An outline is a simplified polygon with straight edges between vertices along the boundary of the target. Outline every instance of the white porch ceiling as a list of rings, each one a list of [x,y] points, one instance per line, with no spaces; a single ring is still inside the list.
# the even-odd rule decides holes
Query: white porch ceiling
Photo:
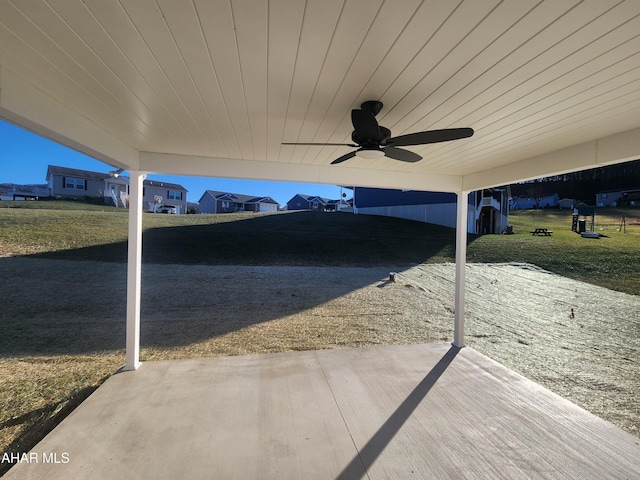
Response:
[[[115,166],[158,173],[345,184],[450,191],[467,190],[640,158],[640,0],[440,0],[0,0],[0,116]],[[332,167],[330,161],[351,150],[347,147],[281,146],[281,142],[350,142],[350,111],[366,100],[381,100],[385,105],[377,120],[397,135],[431,129],[471,126],[477,133],[470,139],[409,148],[425,158],[411,165],[389,159],[367,160],[356,158]]]

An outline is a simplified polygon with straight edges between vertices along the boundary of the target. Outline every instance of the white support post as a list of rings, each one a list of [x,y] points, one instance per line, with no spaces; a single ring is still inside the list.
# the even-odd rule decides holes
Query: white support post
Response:
[[[453,345],[460,348],[464,347],[465,295],[465,277],[467,234],[468,192],[457,192],[457,211],[456,234],[456,261],[455,284],[455,312],[454,335]]]
[[[141,280],[142,256],[142,217],[143,183],[146,173],[137,171],[130,171],[129,221],[128,228],[128,252],[127,285],[126,334],[126,362],[123,370],[134,370],[139,367],[140,333]]]

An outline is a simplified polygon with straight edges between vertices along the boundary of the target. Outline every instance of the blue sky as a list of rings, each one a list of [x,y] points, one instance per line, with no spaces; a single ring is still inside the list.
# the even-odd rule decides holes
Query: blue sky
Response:
[[[0,120],[0,183],[39,184],[46,183],[47,164],[107,173],[114,168],[106,164],[8,123]],[[206,189],[258,196],[270,196],[283,205],[297,193],[322,196],[326,198],[335,199],[340,198],[340,188],[334,185],[306,184],[287,182],[274,182],[181,176],[149,175],[148,179],[159,180],[180,184],[188,190],[188,201],[197,202]],[[349,198],[350,190],[344,190]]]

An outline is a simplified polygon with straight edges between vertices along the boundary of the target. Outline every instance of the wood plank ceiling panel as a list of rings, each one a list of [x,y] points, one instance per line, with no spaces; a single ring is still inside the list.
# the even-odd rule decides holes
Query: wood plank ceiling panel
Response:
[[[494,102],[514,94],[505,85],[511,85],[512,89],[518,88],[525,107],[509,106],[507,116],[517,115],[519,109],[526,108],[527,102],[531,105],[535,103],[534,97],[543,98],[549,97],[548,91],[559,93],[563,89],[572,89],[582,74],[585,78],[601,69],[603,63],[614,63],[628,54],[621,50],[629,50],[629,46],[625,47],[617,47],[611,50],[611,40],[602,39],[590,46],[589,54],[580,49],[562,61],[537,73],[535,68],[531,78],[536,78],[537,88],[532,89],[528,79],[523,81],[519,87],[515,82],[502,81],[512,73],[524,68],[527,59],[536,54],[534,51],[527,56],[518,48],[493,68],[487,70],[483,77],[478,79],[479,92],[475,92],[475,98],[465,90],[458,92],[456,98],[462,104],[452,111],[450,115],[469,115],[469,123],[483,129],[484,134],[488,133],[487,128],[494,120]],[[529,15],[517,27],[517,33],[531,25],[540,25],[537,20]],[[617,37],[614,42],[628,43],[636,34],[635,27],[631,27],[623,40]],[[484,125],[483,122],[485,116],[491,116]],[[502,121],[495,116],[496,123]],[[503,78],[496,83],[495,78]],[[551,3],[546,3],[542,6],[547,7]],[[539,8],[532,13],[540,12]],[[481,141],[474,142],[479,145]],[[509,118],[510,123],[514,118]],[[559,5],[556,1],[553,5]]]
[[[366,82],[364,87],[358,98],[359,102],[374,99],[389,102],[391,98],[384,97],[388,90],[413,62],[420,62],[419,55],[432,38],[436,35],[446,21],[458,7],[460,2],[423,2],[406,24],[400,31],[397,39],[385,55],[379,66]],[[380,114],[379,119],[383,119],[394,104],[390,103]]]
[[[224,104],[220,88],[212,65],[208,46],[202,30],[200,16],[193,4],[184,4],[170,0],[159,0],[158,4],[184,63],[185,75],[189,77],[190,83],[184,84],[181,88],[193,90],[190,102],[187,106],[196,113],[199,126],[211,147],[209,155],[214,156],[229,157],[231,148],[238,154],[237,145],[233,138],[232,129]]]
[[[545,129],[550,136],[556,136],[558,132],[557,122],[563,117],[574,116],[581,111],[586,112],[581,115],[587,118],[591,124],[594,120],[595,111],[590,110],[587,114],[588,102],[595,98],[594,106],[601,104],[605,95],[609,98],[608,103],[609,107],[614,107],[613,102],[626,103],[625,99],[615,100],[625,94],[624,90],[633,91],[637,90],[638,66],[640,59],[636,54],[625,58],[602,70],[593,69],[591,74],[587,75],[576,81],[574,77],[560,78],[567,83],[546,97],[541,94],[540,98],[534,101],[533,96],[528,96],[531,103],[520,108],[514,108],[510,115],[500,120],[501,125],[494,128],[495,136],[490,136],[488,129],[482,131],[488,134],[475,143],[472,154],[480,159],[490,155],[495,155],[491,148],[508,145],[513,146],[523,140],[539,142],[544,131],[529,129],[535,122],[545,123],[545,119],[551,121],[554,115],[563,115]],[[595,133],[584,131],[575,120],[563,126],[565,142],[571,138],[575,144],[586,140],[585,136]],[[459,163],[465,159],[459,157],[454,159],[455,154],[442,154],[440,161],[450,165],[452,161]],[[606,126],[599,127],[601,134],[616,132],[617,125],[608,121]],[[431,167],[437,167],[436,163],[432,161]],[[587,70],[589,65],[584,65]],[[607,132],[608,127],[611,131]]]
[[[636,80],[632,83],[628,83],[620,88],[606,93],[599,97],[593,97],[590,93],[588,100],[565,110],[557,111],[551,115],[544,115],[536,118],[532,118],[526,123],[493,141],[488,149],[492,158],[487,158],[482,162],[483,168],[488,165],[493,166],[499,165],[502,160],[500,153],[512,155],[515,147],[523,151],[522,156],[525,157],[532,152],[531,147],[543,140],[548,146],[549,151],[560,149],[566,146],[568,137],[579,143],[586,141],[594,134],[603,135],[611,134],[617,131],[617,116],[630,108],[637,108],[637,103],[630,104],[637,96],[639,89]],[[466,168],[469,162],[461,162],[453,159],[447,164],[447,169],[456,164]],[[603,130],[603,123],[607,124],[607,130]]]
[[[403,27],[412,18],[420,4],[419,0],[396,3],[384,2],[377,11],[363,40],[356,55],[346,71],[344,77],[321,122],[316,131],[315,141],[351,143],[351,133],[353,129],[350,112],[352,108],[359,108],[363,101],[379,99],[379,93],[368,96],[364,93],[366,84],[371,76],[379,68],[381,63],[396,42]],[[309,153],[315,153],[313,163],[323,163],[327,157],[336,158],[346,151],[353,150],[340,147],[321,147],[309,149]]]
[[[584,23],[580,22],[580,28],[576,28],[577,20],[573,14],[593,14],[582,22],[590,22],[596,19],[601,12],[594,8],[579,12],[577,8],[548,28],[539,34],[541,38],[527,44],[527,50],[534,50],[527,56],[532,59],[508,77],[508,81],[503,82],[503,86],[494,96],[501,99],[503,103],[498,103],[493,107],[494,111],[510,105],[509,113],[515,106],[530,103],[530,95],[546,96],[554,91],[552,81],[566,74],[574,72],[575,68],[584,63],[586,59],[592,58],[591,55],[585,55],[584,46],[586,41],[590,36],[588,30],[583,27]],[[602,29],[602,24],[598,23],[594,28]],[[575,62],[571,62],[571,58],[575,58]],[[491,120],[495,121],[495,113]],[[505,113],[500,113],[503,118]],[[609,46],[605,45],[605,51]]]
[[[210,63],[223,100],[222,110],[211,112],[215,119],[219,116],[227,116],[231,130],[221,129],[231,158],[252,158],[253,154],[249,120],[239,56],[233,13],[230,2],[212,2],[208,0],[196,0],[195,4],[199,20],[206,43],[209,56],[208,62]]]
[[[386,106],[380,117],[387,127],[391,129],[395,136],[404,133],[406,128],[400,121],[403,117],[414,109],[438,87],[442,81],[462,66],[474,56],[478,45],[457,50],[456,46],[465,40],[469,31],[475,29],[484,17],[495,8],[499,1],[482,1],[470,3],[467,9],[458,8],[449,15],[433,34],[426,32],[415,37],[415,42],[424,43],[424,37],[428,35],[428,40],[417,54],[388,88],[381,98]],[[455,50],[463,55],[462,61],[452,57],[453,64],[448,63],[444,69],[444,76],[437,70],[439,65],[446,61],[448,55]]]
[[[439,118],[434,118],[428,123],[423,122],[426,113],[448,98],[442,87],[461,69],[470,62],[501,34],[506,25],[510,24],[513,17],[520,15],[520,11],[514,8],[515,14],[509,11],[501,12],[501,6],[505,10],[510,10],[503,6],[510,4],[500,4],[494,7],[492,4],[478,3],[474,15],[462,14],[459,9],[448,19],[439,32],[423,51],[429,59],[428,70],[417,75],[408,71],[409,76],[416,78],[415,85],[388,111],[385,119],[395,135],[406,132],[418,131],[435,128],[445,128],[451,125],[441,125]],[[500,14],[492,15],[497,10]]]
[[[117,108],[121,116],[129,119],[140,133],[134,144],[140,147],[151,144],[163,145],[167,139],[175,143],[178,139],[170,125],[159,120],[168,113],[165,109],[152,109],[157,103],[142,99],[148,96],[148,87],[139,73],[90,10],[84,2],[71,2],[67,0],[49,0],[49,4],[56,14],[62,18],[75,35],[68,38],[69,47],[64,49],[74,58],[84,59],[74,53],[74,44],[78,37],[91,53],[87,52],[86,68],[96,73],[95,77],[101,88],[107,90],[111,96],[117,99]],[[119,28],[118,36],[122,35],[122,27]]]
[[[159,128],[170,131],[157,148],[163,148],[164,152],[192,151],[186,126],[190,121],[190,117],[153,54],[124,8],[119,4],[113,4],[99,0],[85,0],[84,3],[117,48],[128,64],[116,67],[124,81],[152,114],[148,119],[152,129]],[[139,145],[140,150],[150,149],[149,145]]]
[[[464,64],[456,71],[455,66],[448,70],[454,74],[447,78],[446,71],[432,81],[437,87],[421,106],[402,118],[399,125],[410,130],[419,130],[460,126],[471,126],[477,131],[482,127],[465,116],[464,109],[474,101],[482,101],[485,84],[484,79],[488,79],[485,73],[494,67],[495,62],[505,58],[513,50],[515,37],[520,37],[522,33],[519,23],[523,22],[522,18],[528,14],[532,7],[532,3],[515,2],[502,4],[487,15],[481,23],[450,53],[455,59],[458,55],[457,48],[475,51],[476,55]],[[431,165],[438,159],[441,152],[452,150],[458,151],[464,144],[460,142],[453,142],[446,144],[430,145],[423,147],[416,147],[416,151],[424,157],[423,165]],[[444,61],[425,79],[426,83],[448,62]],[[516,66],[510,67],[508,71],[521,65],[524,60],[519,60]],[[536,30],[527,33],[525,28],[525,35],[536,34]],[[481,43],[482,38],[486,39],[486,43]],[[472,48],[475,43],[479,47]]]
[[[466,10],[455,8],[433,32],[416,32],[415,43],[422,43],[427,36],[427,41],[407,66],[393,82],[382,97],[385,107],[379,116],[379,122],[391,130],[393,136],[434,128],[445,128],[449,125],[433,125],[427,126],[417,125],[413,122],[401,120],[408,116],[422,117],[421,109],[428,108],[428,99],[443,83],[477,54],[486,45],[467,32],[473,32],[480,27],[479,32],[486,33],[491,31],[490,38],[495,34],[495,26],[484,26],[482,19],[488,15],[499,5],[498,1],[473,2]],[[403,171],[409,169],[410,165],[397,162],[384,157],[369,164],[375,168],[392,168]],[[450,51],[462,52],[451,61],[448,60]],[[414,146],[407,150],[415,150]]]
[[[475,139],[474,145],[490,144],[492,140],[492,132],[500,136],[513,127],[513,118],[505,117],[549,95],[556,90],[552,87],[545,87],[558,78],[578,67],[566,59],[574,54],[579,64],[592,57],[581,50],[584,46],[584,34],[592,34],[583,27],[598,18],[610,6],[602,3],[600,8],[576,8],[539,33],[540,40],[527,42],[524,47],[519,49],[509,56],[510,61],[515,60],[513,64],[514,68],[511,73],[485,90],[473,100],[468,101],[461,111],[477,108],[468,117],[469,123],[482,132],[482,140]],[[444,151],[453,150],[451,145],[444,144],[438,147],[440,155]],[[489,78],[496,78],[495,74],[489,70]],[[478,152],[474,152],[479,161],[486,157],[477,156]],[[602,23],[598,22],[598,28],[602,28]],[[494,128],[489,128],[494,124],[500,124]],[[582,17],[578,23],[576,16]],[[438,163],[433,163],[429,166],[434,167]],[[483,102],[482,107],[476,107]],[[501,118],[495,112],[500,112]]]
[[[268,80],[267,91],[267,149],[266,160],[271,161],[280,161],[283,149],[291,149],[291,147],[282,146],[285,128],[287,112],[289,107],[297,60],[299,47],[298,43],[300,38],[305,14],[305,2],[295,2],[291,4],[280,1],[271,1],[269,5],[268,43],[267,76]]]
[[[140,123],[129,119],[121,119],[119,109],[123,106],[119,99],[105,89],[97,78],[78,62],[82,61],[93,62],[93,66],[106,73],[102,65],[97,62],[93,53],[86,47],[60,18],[47,5],[24,3],[19,5],[24,12],[5,2],[0,2],[0,16],[2,24],[6,26],[2,33],[4,45],[13,44],[12,50],[21,64],[36,74],[28,78],[39,86],[57,94],[59,101],[63,101],[73,109],[91,118],[93,123],[106,130],[129,141],[144,137]],[[74,45],[72,52],[64,50],[67,42]],[[76,59],[72,55],[81,56]]]
[[[586,75],[579,77],[567,76],[563,79],[567,84],[546,97],[542,96],[534,102],[532,95],[527,96],[532,103],[521,108],[514,108],[511,114],[493,126],[493,135],[487,128],[486,135],[476,143],[473,153],[480,159],[497,155],[493,148],[503,148],[508,146],[512,149],[522,142],[530,144],[545,139],[548,148],[561,148],[569,144],[587,141],[588,137],[597,134],[604,135],[618,131],[619,126],[615,119],[609,119],[608,110],[626,104],[629,100],[629,92],[637,91],[638,65],[639,59],[636,54],[615,62],[610,67],[599,70],[585,64]],[[606,116],[596,130],[585,130],[579,122],[583,118],[591,124],[598,119],[599,112]],[[547,141],[547,137],[557,137],[561,127],[563,134],[561,143]],[[615,55],[606,55],[608,60],[615,59]],[[624,56],[628,52],[621,52]]]
[[[336,25],[339,20],[343,4],[342,0],[327,0],[323,2],[308,2],[306,6],[300,36],[295,68],[282,141],[287,142],[308,142],[309,139],[301,136],[301,130],[308,115],[310,102],[318,85],[318,79],[333,37]],[[280,160],[291,163],[296,162],[304,155],[308,148],[304,147],[287,147],[282,149]]]
[[[477,131],[481,127],[471,118],[466,118],[475,106],[491,103],[486,100],[485,91],[493,86],[496,76],[503,78],[522,66],[528,60],[516,51],[528,39],[539,33],[540,24],[547,25],[573,5],[566,2],[547,2],[537,5],[531,2],[508,2],[500,5],[485,18],[485,23],[491,27],[476,28],[475,32],[482,30],[495,39],[486,43],[480,52],[439,85],[430,96],[401,123],[409,132],[435,128],[444,128],[460,126],[473,126]],[[478,140],[477,134],[472,141],[447,143],[414,148],[425,159],[418,165],[408,165],[406,169],[413,170],[431,166],[438,161],[440,152],[452,151],[459,152],[468,150],[467,145]],[[416,118],[422,113],[422,118]]]
[[[398,78],[406,71],[407,66],[415,62],[428,43],[440,30],[449,17],[456,11],[461,2],[422,2],[403,27],[399,29],[397,38],[385,54],[380,63],[367,80],[357,97],[355,108],[364,100],[384,100],[385,106],[378,116],[378,121],[386,127],[385,116],[393,106],[385,95]],[[390,167],[396,169],[404,169],[408,166],[398,162],[382,159],[372,162],[353,159],[352,163],[362,166],[369,166],[373,168],[379,168]],[[340,125],[340,130],[351,133],[352,127],[349,113]],[[337,157],[341,152],[335,151],[332,156]]]
[[[262,160],[266,159],[266,140],[267,126],[266,122],[268,77],[267,76],[268,22],[268,2],[253,2],[247,0],[232,2],[233,18],[235,28],[243,89],[246,103],[249,128],[253,150],[250,158]]]
[[[136,26],[150,51],[160,66],[162,73],[167,79],[174,93],[178,98],[183,107],[181,110],[187,113],[181,118],[184,122],[187,140],[190,146],[190,155],[209,155],[214,149],[212,143],[203,128],[210,122],[208,115],[196,90],[193,80],[186,67],[184,59],[162,12],[154,0],[137,0],[123,3],[127,13]]]
[[[326,115],[328,110],[345,78],[367,35],[376,16],[381,0],[372,1],[362,0],[356,0],[345,3],[335,28],[334,34],[317,81],[318,87],[310,100],[308,120],[301,129],[300,136],[308,141],[324,141],[317,138],[317,129]],[[318,152],[318,147],[313,147],[307,151],[306,155],[301,159],[301,163],[312,163]]]
[[[462,126],[468,126],[463,112],[456,111],[462,106],[482,93],[483,85],[478,80],[499,61],[510,54],[514,48],[514,28],[520,28],[523,18],[535,7],[531,2],[522,1],[501,3],[488,13],[456,46],[453,50],[426,75],[416,87],[415,92],[426,91],[430,92],[421,101],[418,96],[414,95],[417,102],[414,108],[398,120],[394,127],[403,131],[417,131],[438,128],[446,128]],[[462,58],[463,62],[452,60]]]

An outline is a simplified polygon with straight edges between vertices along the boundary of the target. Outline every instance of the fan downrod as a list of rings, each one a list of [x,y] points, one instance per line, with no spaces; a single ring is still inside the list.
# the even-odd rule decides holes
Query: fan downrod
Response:
[[[383,103],[378,101],[366,101],[361,104],[361,110],[367,111],[374,115],[375,116],[381,111],[383,107]]]

